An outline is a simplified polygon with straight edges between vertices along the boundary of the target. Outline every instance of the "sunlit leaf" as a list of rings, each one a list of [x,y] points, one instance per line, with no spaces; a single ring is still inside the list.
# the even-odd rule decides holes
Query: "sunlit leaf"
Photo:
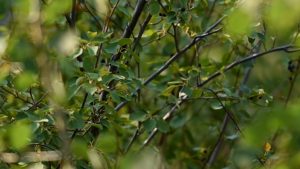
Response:
[[[87,144],[83,139],[75,138],[76,139],[72,140],[71,147],[72,153],[76,156],[74,157],[81,158],[87,158],[88,145]]]
[[[15,82],[16,88],[20,90],[24,90],[28,89],[31,85],[35,83],[37,79],[37,76],[34,74],[30,72],[24,72],[20,74],[16,77]]]
[[[22,149],[26,147],[30,142],[32,136],[31,129],[30,125],[25,122],[19,121],[14,123],[9,127],[8,132],[8,134],[11,146],[14,148],[18,149]]]
[[[233,35],[241,35],[248,34],[250,31],[252,24],[252,19],[250,15],[244,11],[240,9],[236,9],[228,16],[228,20],[226,25],[226,29],[228,32],[229,33]]]

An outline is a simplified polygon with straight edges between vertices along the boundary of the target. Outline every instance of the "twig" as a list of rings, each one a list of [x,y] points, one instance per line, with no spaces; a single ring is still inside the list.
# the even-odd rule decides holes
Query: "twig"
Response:
[[[139,0],[137,3],[137,4],[133,13],[132,19],[131,20],[125,29],[123,33],[122,38],[129,38],[133,32],[134,29],[138,21],[138,20],[142,13],[144,8],[148,1],[149,0]],[[129,46],[125,45],[121,47],[120,48],[116,54],[112,55],[111,60],[111,62],[115,62],[115,61],[119,60],[122,54],[128,47]],[[95,119],[94,121],[98,122],[99,120],[98,116],[104,111],[104,107],[100,107],[97,111],[98,113],[94,115]],[[107,91],[104,91],[100,93],[99,98],[100,101],[106,100],[106,97],[108,93]],[[109,68],[109,72],[114,73],[116,73],[118,69],[117,67],[111,64],[110,63],[108,70]],[[93,135],[96,138],[99,132],[98,133],[98,129],[94,128],[96,129]],[[113,84],[113,80],[112,82],[108,84],[109,88],[112,88]]]
[[[294,88],[294,85],[298,76],[300,68],[300,60],[297,60],[297,62],[296,69],[292,78],[290,82],[290,86],[289,88],[287,97],[285,101],[285,107],[287,107],[287,105],[290,99],[292,92]]]
[[[172,22],[172,25],[174,33],[173,38],[174,38],[174,42],[176,50],[176,52],[180,52],[179,43],[178,39],[177,26],[175,26]]]
[[[37,101],[32,104],[33,105],[26,110],[28,111],[34,109],[38,106],[39,106],[39,105],[48,94],[49,93],[45,93],[42,97],[41,95],[41,98]]]
[[[220,133],[216,143],[214,146],[213,150],[210,154],[208,160],[207,160],[205,165],[202,166],[205,168],[210,168],[210,167],[213,163],[215,159],[216,159],[221,148],[224,140],[224,134],[227,128],[229,121],[229,115],[230,114],[226,113],[223,120],[221,128],[221,132]],[[243,80],[241,85],[245,85],[247,82],[249,78],[252,67],[246,69]],[[259,50],[262,43],[260,41],[257,46],[253,49],[255,50],[254,53],[257,53]],[[241,89],[240,87],[238,91],[238,95],[241,95]]]
[[[38,152],[27,152],[20,155],[16,153],[0,153],[0,161],[5,162],[3,163],[8,163],[29,162],[34,162],[53,161],[60,161],[62,158],[62,152],[58,151],[42,151]]]
[[[146,0],[139,0],[137,3],[137,4],[134,11],[133,16],[130,22],[123,33],[122,38],[129,38],[133,31],[136,25],[139,18],[142,13],[145,6],[148,1]],[[115,61],[119,60],[122,54],[128,47],[127,45],[123,45],[118,51],[116,54],[112,55],[111,60],[111,62],[115,62]],[[109,66],[109,72],[114,73],[116,73],[118,69],[117,67],[111,64]],[[103,91],[102,93],[101,91],[100,97],[99,95],[100,100],[105,100],[107,95],[107,91]],[[109,82],[109,88],[111,88],[113,84],[113,80],[110,84]],[[99,110],[100,113],[103,109],[102,106]]]
[[[70,17],[70,27],[74,29],[75,27],[77,16],[77,9],[76,11],[77,0],[73,0],[72,5],[72,9]]]
[[[167,113],[163,116],[163,120],[166,121],[170,119],[177,108],[179,108],[180,105],[184,102],[186,98],[182,99],[180,99]],[[150,134],[145,140],[143,143],[143,144],[140,149],[141,150],[148,145],[155,136],[157,134],[158,130],[158,128],[154,128]]]
[[[223,141],[222,141],[224,137],[225,133],[226,130],[229,122],[229,115],[227,114],[225,114],[222,124],[220,133],[216,143],[215,144],[212,152],[211,152],[207,161],[203,168],[210,168],[210,167],[213,163],[213,162],[216,158],[219,152]]]
[[[140,125],[141,125],[139,121],[138,126],[135,131],[133,135],[130,139],[130,140],[125,149],[123,153],[126,154],[129,150],[131,147],[133,143],[137,138],[140,134]]]
[[[134,41],[132,49],[133,51],[135,50],[137,45],[141,38],[148,24],[152,17],[151,13],[150,15],[149,13],[141,27],[137,37]]]
[[[202,97],[197,97],[185,99],[188,101],[193,100],[213,100],[218,99],[228,101],[226,100],[234,101],[234,100],[238,101],[241,99],[237,97],[228,97],[218,96],[218,98],[209,96],[200,96]]]
[[[101,30],[101,25],[95,14],[91,11],[85,0],[83,2],[85,8],[90,15],[91,15],[95,22],[99,30],[100,28]]]
[[[134,11],[132,19],[126,28],[122,36],[122,38],[129,38],[133,31],[142,12],[147,2],[147,0],[139,0]],[[122,46],[118,53],[112,56],[111,61],[116,61],[120,59],[121,55],[123,52],[127,47],[126,45],[124,46]],[[111,65],[109,68],[110,72],[114,72],[118,70],[117,69],[116,67]]]
[[[175,53],[170,59],[157,70],[152,74],[143,82],[142,86],[146,86],[148,84],[154,79],[162,72],[168,68],[171,64],[181,56],[188,50],[197,43],[207,37],[220,31],[221,29],[221,28],[214,30],[213,29],[217,27],[223,19],[225,17],[223,17],[220,19],[210,27],[202,34],[198,36],[195,37],[192,42],[179,52]],[[127,101],[123,101],[114,108],[115,112],[119,110],[129,102]],[[135,96],[141,89],[141,87],[139,87],[133,94],[132,92],[132,96]]]
[[[214,0],[212,6],[209,11],[207,17],[209,20],[211,18],[212,14],[214,11],[216,4],[217,0]]]
[[[22,96],[20,96],[16,91],[16,93],[12,91],[11,91],[5,87],[3,86],[1,86],[1,88],[3,91],[12,95],[16,98],[26,103],[31,104],[33,105],[34,104],[30,102],[29,99],[30,98],[26,98]]]
[[[198,87],[202,87],[203,86],[207,83],[229,70],[230,70],[235,67],[241,64],[246,62],[257,58],[265,55],[279,51],[283,51],[288,53],[293,52],[299,51],[300,49],[293,49],[293,46],[291,45],[283,45],[264,52],[251,54],[251,55],[241,59],[233,62],[221,70],[216,71],[216,72],[211,75],[204,81],[198,84]]]
[[[108,30],[108,26],[113,14],[114,14],[115,11],[120,1],[121,0],[118,0],[113,7],[111,12],[109,16],[107,18],[105,22],[105,24],[103,28],[102,32],[107,32]],[[97,50],[96,57],[96,61],[94,67],[95,69],[98,68],[100,57],[102,53],[103,47],[103,43],[100,43]]]
[[[129,140],[130,140],[126,147],[125,148],[123,152],[124,152],[124,154],[128,152],[131,147],[133,143],[145,130],[141,130],[141,122],[139,122],[138,126],[135,131],[134,133]],[[153,116],[167,108],[169,108],[169,106],[164,106],[158,110],[154,113],[150,114]],[[148,116],[148,118],[146,120],[150,118]]]
[[[216,98],[220,104],[222,108],[232,121],[234,124],[237,130],[241,133],[242,133],[242,132],[238,124],[233,115],[225,106],[219,98],[216,92],[209,88],[204,88],[206,89],[215,95]]]

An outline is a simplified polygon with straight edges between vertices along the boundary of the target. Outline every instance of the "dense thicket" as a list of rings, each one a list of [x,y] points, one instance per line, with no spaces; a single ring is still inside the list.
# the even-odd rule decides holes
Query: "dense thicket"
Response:
[[[298,0],[125,0],[2,0],[0,9],[0,168],[97,168],[101,169],[114,168],[152,168],[192,169],[205,168],[228,169],[240,168],[244,169],[261,168],[300,168],[300,138],[298,125],[300,118],[298,76],[300,65],[300,45],[299,28],[300,8]]]

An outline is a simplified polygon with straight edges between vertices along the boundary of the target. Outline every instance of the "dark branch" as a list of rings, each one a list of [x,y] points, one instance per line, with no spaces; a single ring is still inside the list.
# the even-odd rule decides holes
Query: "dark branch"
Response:
[[[283,46],[278,47],[271,49],[271,50],[259,53],[255,53],[251,55],[241,59],[233,62],[221,70],[216,71],[216,72],[211,75],[204,81],[198,84],[198,87],[202,87],[207,83],[229,70],[230,70],[235,67],[241,64],[257,58],[268,54],[280,51],[287,52],[294,52],[299,51],[299,49],[295,49],[292,45],[285,45]]]
[[[146,79],[142,85],[142,86],[146,86],[148,84],[154,79],[162,72],[168,68],[171,64],[181,56],[188,50],[197,43],[202,40],[208,36],[209,36],[220,31],[221,29],[222,28],[213,31],[213,29],[217,27],[223,19],[225,17],[223,17],[220,19],[203,33],[203,34],[200,35],[195,37],[192,42],[179,52],[175,53],[168,61],[152,74]],[[124,101],[122,102],[116,106],[114,110],[117,111],[121,109],[122,107],[126,105],[128,101]],[[132,95],[133,96],[135,96],[137,92],[138,92],[142,89],[141,88],[140,86]]]
[[[172,118],[173,113],[179,108],[179,106],[187,99],[180,99],[167,113],[163,116],[163,120],[166,121],[167,121]],[[158,132],[158,128],[154,128],[150,134],[147,138],[143,143],[142,147],[140,148],[141,150],[149,144],[153,139],[157,133]]]
[[[142,12],[147,2],[147,0],[139,0],[134,11],[132,19],[126,28],[122,36],[122,38],[130,38],[130,36],[132,33]],[[123,46],[120,48],[124,50],[119,50],[120,51],[116,54],[112,56],[111,61],[115,61],[119,60],[122,54],[125,49],[127,49],[127,45]],[[109,72],[116,72],[117,70],[118,69],[114,66],[110,66],[109,70],[111,71]]]

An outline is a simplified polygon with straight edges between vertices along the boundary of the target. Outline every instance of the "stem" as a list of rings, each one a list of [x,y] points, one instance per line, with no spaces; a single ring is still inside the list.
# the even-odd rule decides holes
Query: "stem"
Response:
[[[126,28],[122,36],[122,38],[130,38],[130,36],[132,33],[143,10],[147,2],[147,0],[139,0],[134,11],[132,19]],[[122,46],[118,53],[112,56],[111,61],[115,61],[119,60],[123,52],[128,48],[127,45],[123,45],[125,46]],[[114,73],[115,72],[117,71],[117,67],[110,65],[109,70],[109,71]]]
[[[235,61],[228,65],[226,67],[221,70],[216,71],[216,72],[211,75],[204,81],[199,84],[198,83],[198,87],[202,87],[207,83],[229,70],[230,70],[235,67],[241,64],[246,62],[257,58],[265,55],[279,51],[289,52],[293,52],[290,49],[293,47],[290,45],[284,45],[279,47],[278,47],[271,49],[271,50],[259,53],[255,53],[242,59]]]
[[[223,120],[221,128],[221,131],[218,138],[213,150],[209,156],[209,157],[205,165],[204,164],[204,168],[210,168],[213,163],[217,157],[219,153],[223,143],[224,139],[224,134],[227,128],[229,121],[230,114],[226,113]],[[249,78],[251,71],[252,67],[248,67],[245,72],[243,80],[241,85],[245,85],[247,82]],[[254,47],[254,53],[257,53],[259,50],[262,43],[260,41],[256,47]],[[238,95],[241,95],[242,92],[240,87],[238,91]],[[218,101],[221,103],[223,103],[219,101],[221,100]]]
[[[175,53],[168,61],[152,74],[143,82],[142,86],[146,86],[162,72],[167,69],[170,65],[187,51],[196,44],[200,41],[207,37],[220,31],[221,31],[221,28],[214,30],[213,29],[217,27],[221,22],[224,18],[225,17],[222,17],[215,23],[210,27],[202,34],[198,36],[196,36],[190,44],[186,45],[186,47],[179,52]],[[124,101],[120,103],[113,109],[116,111],[118,111],[128,103],[128,101]],[[141,89],[141,87],[139,87],[135,92],[131,94],[133,97],[137,95],[135,94],[138,93]]]
[[[113,14],[114,14],[115,11],[120,1],[121,0],[118,0],[115,5],[114,5],[110,14],[107,18],[104,26],[102,32],[107,32],[108,30],[108,26]],[[103,43],[100,43],[100,45],[98,47],[96,55],[96,61],[94,67],[96,69],[98,68],[99,64],[100,57],[102,53],[103,45]]]
[[[168,111],[170,112],[168,112],[163,116],[163,120],[167,121],[167,120],[171,119],[173,114],[178,107],[179,109],[179,106],[187,99],[181,99]],[[149,144],[153,139],[157,133],[158,132],[158,128],[154,128],[150,134],[145,140],[143,143],[142,147],[139,149],[141,150]]]

